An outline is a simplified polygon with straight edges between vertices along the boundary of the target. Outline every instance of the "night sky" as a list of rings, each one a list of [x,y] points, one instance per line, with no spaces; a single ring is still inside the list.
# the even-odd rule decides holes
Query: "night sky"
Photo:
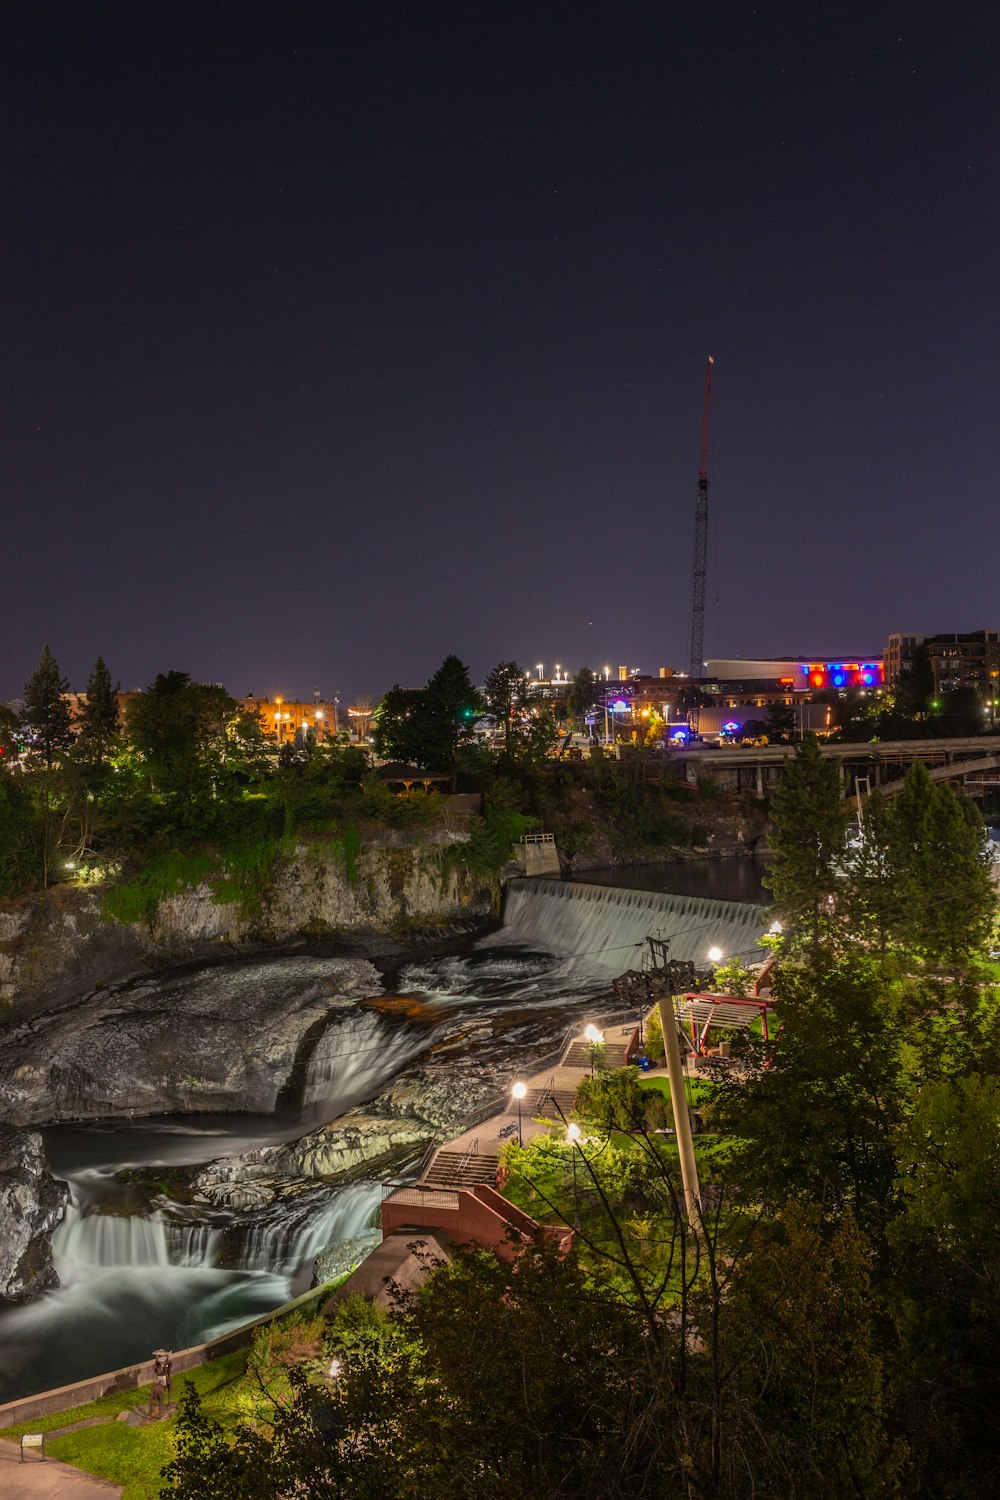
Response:
[[[998,627],[1000,12],[992,0],[744,4],[455,0],[198,3],[8,0],[1,17],[3,402],[0,414],[0,698],[18,693],[47,640],[76,688],[100,653],[126,688],[175,668],[242,693],[351,695],[422,683],[453,650],[481,677],[496,661],[685,668],[703,378],[708,354],[716,357],[706,655],[881,651],[888,631]]]

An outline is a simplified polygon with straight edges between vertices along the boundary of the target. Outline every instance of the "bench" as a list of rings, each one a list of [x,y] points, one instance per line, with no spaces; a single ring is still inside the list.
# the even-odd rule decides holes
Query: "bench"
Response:
[[[517,1127],[516,1123],[512,1122],[501,1128],[498,1134],[501,1140],[506,1139],[517,1132]]]
[[[41,1460],[45,1461],[44,1443],[45,1439],[44,1433],[23,1433],[20,1438],[20,1460],[23,1464],[25,1457],[25,1450],[35,1448],[40,1449]]]

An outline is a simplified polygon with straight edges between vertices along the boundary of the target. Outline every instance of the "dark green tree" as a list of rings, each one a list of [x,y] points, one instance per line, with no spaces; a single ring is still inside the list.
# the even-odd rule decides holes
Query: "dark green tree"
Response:
[[[922,762],[913,762],[902,791],[892,803],[889,814],[890,837],[894,882],[899,900],[900,942],[931,965],[946,965],[955,971],[980,958],[996,917],[996,896],[983,851],[983,830],[980,815],[971,800],[944,784],[935,784]]]
[[[371,732],[377,754],[384,759],[403,761],[429,769],[425,762],[427,747],[424,720],[425,696],[423,689],[409,689],[396,685],[387,692],[373,715]]]
[[[504,754],[509,757],[523,733],[522,721],[528,701],[528,689],[523,669],[515,661],[505,661],[493,668],[486,678],[483,693],[483,705],[487,715],[504,735]]]
[[[1000,1079],[973,1075],[930,1082],[922,1090],[913,1113],[900,1130],[897,1144],[899,1213],[889,1226],[895,1273],[891,1294],[904,1371],[902,1412],[909,1441],[919,1455],[926,1494],[953,1497],[990,1493],[1000,1482],[1000,1433],[993,1416],[1000,1401],[1000,1366],[995,1355],[1000,1339],[1000,1268],[996,1248],[1000,1238]]]
[[[891,805],[875,791],[865,806],[860,825],[860,836],[856,844],[845,851],[844,867],[845,875],[843,895],[839,902],[852,933],[878,951],[884,961],[900,940],[904,909],[904,898],[896,864]]]
[[[24,688],[24,707],[22,721],[29,733],[29,743],[32,757],[41,761],[50,770],[61,753],[71,744],[73,737],[69,704],[65,696],[68,692],[68,681],[61,676],[57,663],[46,642],[38,665]]]
[[[595,674],[589,667],[583,667],[572,678],[567,698],[567,706],[570,716],[579,723],[589,714],[597,702],[600,690]]]
[[[712,1128],[733,1139],[726,1170],[731,1189],[739,1191],[745,1201],[778,1210],[792,1197],[802,1203],[820,1203],[832,1217],[848,1206],[867,1233],[880,1233],[891,1210],[895,1167],[892,1135],[903,1114],[907,1089],[900,1056],[902,1040],[893,993],[878,969],[854,953],[841,962],[804,967],[783,965],[774,980],[782,1027],[768,1048],[748,1036],[743,1042],[753,1067],[743,1083],[724,1078],[714,1089],[710,1110]]]
[[[773,894],[791,947],[806,943],[814,955],[834,929],[834,899],[838,870],[843,854],[846,826],[841,806],[839,765],[822,757],[816,735],[806,733],[793,758],[786,759],[781,777],[772,795],[769,841],[773,856],[766,881]]]
[[[455,655],[449,655],[426,685],[424,710],[428,747],[427,765],[432,770],[454,772],[459,748],[473,740],[475,723],[482,713],[482,702],[469,676],[468,668]]]
[[[795,740],[797,731],[795,706],[779,701],[768,705],[767,735],[770,742],[777,743],[791,743]]]
[[[44,838],[43,818],[32,797],[27,779],[19,773],[4,769],[0,759],[0,897],[20,894],[38,883],[39,854]]]
[[[0,769],[9,769],[17,753],[21,740],[18,717],[4,704],[0,702]]]
[[[222,829],[231,813],[233,801],[242,797],[241,786],[232,774],[238,750],[229,733],[239,716],[239,704],[220,686],[195,683],[185,672],[160,673],[150,688],[128,702],[126,709],[126,735],[138,761],[141,776],[151,793],[167,806],[174,828],[207,836]]]
[[[911,662],[903,668],[895,684],[894,697],[895,712],[902,718],[921,722],[926,720],[931,711],[935,694],[934,672],[929,650],[924,644],[915,649]]]
[[[102,657],[98,657],[88,681],[86,699],[82,714],[79,737],[79,748],[82,756],[98,763],[105,762],[120,733],[120,722],[118,706],[118,686],[113,685],[110,673]]]

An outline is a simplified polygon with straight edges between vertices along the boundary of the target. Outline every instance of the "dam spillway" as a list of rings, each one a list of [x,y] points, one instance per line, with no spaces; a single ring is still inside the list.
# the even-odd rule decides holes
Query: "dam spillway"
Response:
[[[564,972],[591,977],[614,976],[639,964],[639,951],[651,933],[671,940],[670,957],[705,965],[710,947],[719,947],[725,959],[739,957],[746,963],[763,956],[757,942],[767,929],[766,906],[694,896],[567,882],[537,876],[510,880],[506,892],[503,929],[488,941],[495,945],[545,949],[565,956]]]

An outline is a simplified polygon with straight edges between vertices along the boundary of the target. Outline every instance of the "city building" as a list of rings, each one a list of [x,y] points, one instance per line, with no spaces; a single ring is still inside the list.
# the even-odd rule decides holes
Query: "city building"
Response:
[[[307,702],[289,701],[277,696],[273,701],[249,695],[237,701],[244,712],[258,712],[267,734],[275,736],[279,745],[294,743],[297,735],[312,731],[318,743],[336,738],[338,731],[338,708],[336,700],[328,703],[317,697]]]
[[[889,636],[885,654],[885,681],[890,684],[896,681],[903,671],[911,667],[918,649],[922,647],[926,649],[933,676],[935,694],[942,694],[958,687],[971,687],[984,698],[995,698],[1000,680],[1000,630],[984,629],[972,632],[929,635],[896,633]]]

